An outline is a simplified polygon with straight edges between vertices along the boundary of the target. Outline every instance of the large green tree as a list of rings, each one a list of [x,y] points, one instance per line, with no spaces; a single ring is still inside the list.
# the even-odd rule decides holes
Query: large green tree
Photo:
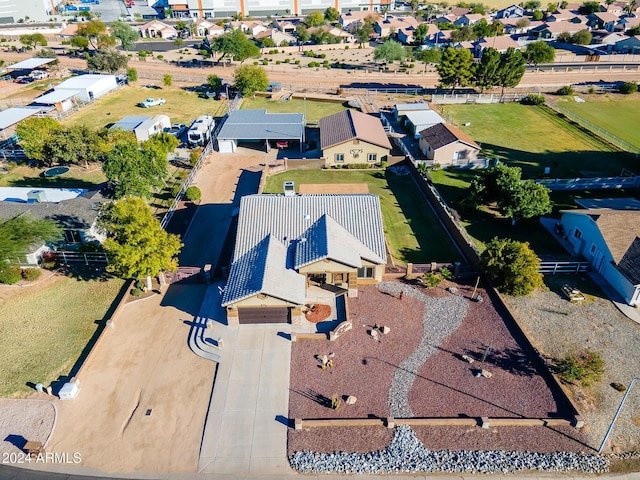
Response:
[[[4,221],[0,221],[0,269],[4,264],[4,260],[20,257],[27,253],[30,246],[36,243],[41,243],[58,240],[61,236],[62,230],[59,224],[52,220],[42,219],[38,220],[27,214],[18,216]]]
[[[308,13],[304,21],[305,25],[308,27],[314,27],[322,25],[324,22],[324,16],[322,12],[318,11],[313,11]]]
[[[335,22],[339,19],[340,13],[336,8],[332,7],[328,7],[324,12],[324,19],[329,22]]]
[[[258,91],[266,91],[269,85],[269,83],[266,71],[262,67],[251,65],[245,65],[236,69],[234,76],[234,87],[241,92],[243,96],[253,95]]]
[[[354,33],[355,38],[356,38],[360,45],[369,42],[372,34],[374,33],[373,20],[370,20],[369,17],[363,23],[359,24]]]
[[[540,260],[530,248],[528,243],[522,243],[514,240],[493,238],[487,245],[481,256],[481,261],[483,269],[499,291],[511,295],[520,296],[527,295],[543,284],[543,277],[539,272]]]
[[[141,150],[136,141],[123,141],[115,144],[106,154],[101,168],[114,188],[114,197],[119,198],[130,195],[144,197],[149,197],[153,188],[162,186],[167,173],[167,158],[159,156],[156,149]]]
[[[140,39],[140,35],[128,24],[122,21],[114,21],[110,26],[111,36],[120,42],[122,49],[127,51],[131,49],[134,45],[136,41]]]
[[[49,164],[84,164],[85,168],[88,168],[88,164],[97,161],[99,158],[100,150],[98,144],[101,140],[97,132],[84,125],[77,125],[55,130],[54,130],[44,146],[45,161]]]
[[[26,34],[20,35],[19,39],[22,44],[29,48],[35,48],[38,44],[42,46],[47,46],[48,43],[44,35],[40,33],[35,33],[33,34]]]
[[[455,49],[451,47],[447,47],[443,53],[441,61],[437,68],[443,86],[450,87],[452,94],[456,88],[460,86],[464,87],[470,85],[474,74],[474,66],[472,54],[468,49]]]
[[[108,35],[106,24],[100,20],[96,19],[78,24],[77,34],[80,36],[85,37],[91,45],[94,50],[98,50],[104,46],[114,45],[116,40]]]
[[[501,60],[501,54],[495,48],[488,48],[484,49],[479,63],[475,69],[475,82],[482,92],[486,89],[490,89],[499,84],[499,79]]]
[[[115,202],[106,204],[103,208],[98,220],[99,225],[107,232],[108,236],[103,245],[109,259],[108,271],[122,278],[128,278],[141,279],[147,277],[149,285],[151,276],[155,276],[164,271],[169,271],[177,269],[177,256],[183,246],[178,236],[168,233],[161,228],[159,221],[154,217],[150,208],[142,198],[136,197],[125,197]]]
[[[502,87],[502,95],[505,88],[514,88],[519,84],[526,70],[526,61],[524,56],[520,50],[517,50],[512,47],[509,47],[506,52],[501,55],[498,73],[498,80],[497,85]]]
[[[222,54],[218,60],[221,61],[227,56],[231,57],[233,60],[242,62],[248,58],[260,57],[260,50],[239,28],[230,32],[224,34],[215,39],[212,43],[212,50]]]
[[[536,66],[540,64],[553,62],[555,55],[555,49],[544,41],[540,40],[530,43],[526,48],[524,54],[526,61],[530,64]]]
[[[414,31],[413,35],[415,44],[419,45],[423,44],[426,37],[428,33],[429,28],[428,24],[425,23],[421,23]]]
[[[299,24],[296,28],[296,35],[299,43],[306,43],[310,38],[310,34],[307,28],[304,24]]]
[[[28,158],[45,162],[50,163],[46,156],[46,147],[47,143],[55,132],[63,129],[63,126],[57,121],[49,117],[32,117],[20,122],[16,128],[16,133],[20,140],[19,142]]]
[[[374,59],[377,61],[383,61],[386,63],[392,63],[395,61],[402,61],[406,56],[406,51],[404,47],[400,43],[393,40],[386,40],[383,44],[378,47],[374,49]]]
[[[87,52],[86,55],[87,66],[89,70],[112,73],[112,74],[127,68],[129,57],[126,55],[120,53],[113,49],[107,49],[109,50],[96,52],[91,55]]]

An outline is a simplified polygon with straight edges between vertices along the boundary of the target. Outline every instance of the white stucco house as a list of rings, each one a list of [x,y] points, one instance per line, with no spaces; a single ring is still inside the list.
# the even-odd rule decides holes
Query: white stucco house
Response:
[[[574,210],[562,210],[561,222],[567,241],[572,245],[573,253],[583,255],[589,262],[594,270],[605,278],[608,282],[624,299],[629,305],[640,306],[640,201],[632,198],[618,198],[614,199],[583,200],[578,203],[585,208]]]

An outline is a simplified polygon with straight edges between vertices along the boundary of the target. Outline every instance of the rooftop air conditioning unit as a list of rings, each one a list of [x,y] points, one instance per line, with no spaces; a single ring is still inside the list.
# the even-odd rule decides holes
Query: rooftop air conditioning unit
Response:
[[[284,195],[287,196],[294,196],[295,194],[295,183],[292,181],[284,181],[283,184]]]

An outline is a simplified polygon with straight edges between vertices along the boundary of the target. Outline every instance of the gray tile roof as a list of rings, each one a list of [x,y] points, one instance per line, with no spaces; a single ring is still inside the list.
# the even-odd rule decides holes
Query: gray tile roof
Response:
[[[391,145],[385,131],[379,118],[366,114],[352,110],[346,110],[321,119],[319,123],[321,149],[325,149],[354,139],[358,139],[385,148],[391,149]]]
[[[267,235],[252,248],[234,262],[231,267],[227,284],[222,299],[222,306],[226,306],[257,294],[263,294],[296,304],[303,304],[305,300],[305,276],[287,268],[287,247],[271,235]]]
[[[323,259],[330,259],[355,268],[362,267],[362,258],[381,265],[386,262],[346,230],[331,217],[327,215],[322,215],[303,235],[295,244],[295,259],[294,268],[297,269]]]
[[[304,135],[304,118],[303,114],[295,113],[267,113],[266,110],[237,110],[230,115],[222,126],[217,138],[221,140],[263,140],[267,139],[276,140],[301,140]]]
[[[444,123],[439,123],[419,132],[421,136],[430,147],[434,150],[436,150],[452,143],[459,141],[475,148],[480,149],[479,145],[472,140],[467,134],[455,127]]]
[[[97,189],[85,192],[84,194],[72,199],[61,201],[57,203],[48,202],[36,203],[28,203],[5,201],[0,202],[0,220],[7,220],[26,213],[30,213],[35,219],[50,219],[55,220],[62,225],[64,229],[75,230],[80,230],[89,229],[93,224],[99,213],[101,205],[105,200]]]

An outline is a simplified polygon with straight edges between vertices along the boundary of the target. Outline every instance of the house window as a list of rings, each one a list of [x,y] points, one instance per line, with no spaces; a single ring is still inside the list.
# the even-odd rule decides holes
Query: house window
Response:
[[[377,154],[370,154],[372,153],[368,154],[367,160],[370,162],[373,162],[377,161]]]
[[[574,235],[575,238],[580,239],[582,235],[581,231],[580,230],[576,228],[573,235]]]
[[[66,243],[81,243],[81,237],[79,231],[75,230],[64,230],[63,235],[64,235],[64,239]]]
[[[334,273],[333,275],[333,279],[334,283],[343,283],[344,281],[344,274],[342,273]]]
[[[366,279],[370,279],[374,278],[374,268],[372,267],[365,267],[361,268],[357,268],[357,277],[360,278]]]
[[[344,162],[344,154],[342,153],[338,153],[336,154],[335,155],[335,162],[338,163]]]

